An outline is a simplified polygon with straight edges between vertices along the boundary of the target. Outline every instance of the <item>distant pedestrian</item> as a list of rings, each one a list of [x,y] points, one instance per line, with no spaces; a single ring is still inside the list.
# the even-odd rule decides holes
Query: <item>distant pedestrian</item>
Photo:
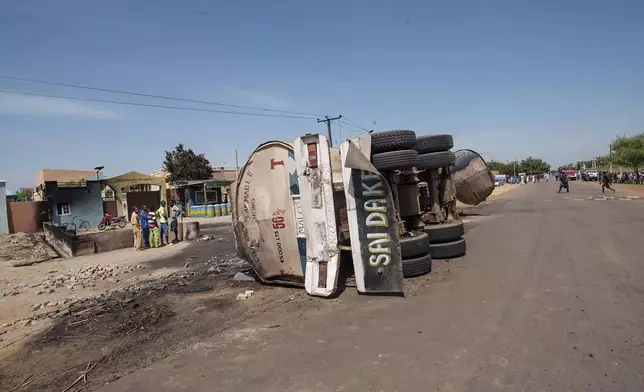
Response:
[[[150,247],[150,234],[148,221],[148,217],[147,206],[143,205],[139,214],[140,219],[140,223],[142,231],[142,236],[145,248],[146,247]]]
[[[161,205],[156,212],[157,217],[160,225],[160,241],[162,246],[169,244],[168,224],[167,220],[168,218],[167,212],[166,205],[165,201],[161,201]],[[165,242],[163,241],[165,236]]]
[[[611,191],[615,192],[615,190],[609,186],[612,184],[610,182],[610,178],[605,172],[604,175],[602,177],[602,181],[601,185],[602,189],[602,193],[606,192],[605,191],[605,187],[607,189],[613,190]]]
[[[130,219],[132,225],[134,240],[134,247],[137,251],[141,250],[142,246],[142,231],[140,221],[139,210],[137,206],[134,206],[134,209]]]
[[[557,193],[560,193],[563,188],[565,188],[567,193],[569,193],[568,177],[566,173],[563,171],[562,171],[559,176],[560,182],[559,189]]]
[[[170,211],[170,216],[171,220],[170,227],[171,231],[174,233],[174,237],[173,241],[178,243],[178,218],[181,214],[181,208],[177,202],[173,202],[173,204]]]
[[[159,248],[160,231],[155,212],[154,211],[154,207],[152,207],[148,213],[148,221],[150,236],[150,248]]]

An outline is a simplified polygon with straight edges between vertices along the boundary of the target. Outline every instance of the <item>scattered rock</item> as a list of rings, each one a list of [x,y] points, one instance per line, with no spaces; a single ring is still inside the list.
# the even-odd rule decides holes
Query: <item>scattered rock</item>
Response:
[[[188,268],[190,264],[189,262],[186,262],[184,266],[184,268]]]
[[[32,320],[30,319],[23,319],[25,320],[21,320],[19,323],[20,326],[24,327],[28,326],[32,324]]]
[[[254,291],[252,290],[247,290],[243,293],[239,293],[236,297],[237,300],[245,300],[252,296],[254,293]]]
[[[201,306],[199,307],[198,307],[194,309],[193,308],[193,312],[197,313],[201,313],[205,311],[206,311],[206,307],[205,306]]]

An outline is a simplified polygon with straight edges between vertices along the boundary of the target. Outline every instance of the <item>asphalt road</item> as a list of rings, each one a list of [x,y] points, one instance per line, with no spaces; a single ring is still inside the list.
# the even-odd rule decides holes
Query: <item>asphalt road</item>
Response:
[[[294,300],[185,350],[108,385],[105,391],[334,391],[644,391],[644,201],[619,199],[592,200],[602,194],[597,184],[571,182],[571,193],[556,194],[556,182],[527,185],[506,194],[503,199],[477,210],[481,215],[467,216],[468,256],[448,262],[437,261],[432,275],[407,282],[406,298],[360,297],[350,288],[335,300],[310,299]]]

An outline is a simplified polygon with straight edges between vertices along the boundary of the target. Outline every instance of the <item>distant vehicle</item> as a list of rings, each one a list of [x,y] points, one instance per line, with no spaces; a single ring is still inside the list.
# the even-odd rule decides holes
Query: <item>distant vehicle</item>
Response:
[[[594,170],[589,170],[585,172],[588,176],[589,180],[596,181],[598,178],[598,171]]]
[[[569,180],[572,181],[573,181],[577,180],[578,176],[577,171],[573,169],[564,170],[564,171],[567,175]]]
[[[498,175],[496,176],[495,177],[495,186],[503,186],[507,181],[507,179],[505,175]]]
[[[573,181],[578,179],[579,176],[578,175],[577,171],[573,169],[564,169],[563,172],[567,173],[568,179]],[[555,174],[555,178],[558,182],[559,180],[559,172],[556,172]]]

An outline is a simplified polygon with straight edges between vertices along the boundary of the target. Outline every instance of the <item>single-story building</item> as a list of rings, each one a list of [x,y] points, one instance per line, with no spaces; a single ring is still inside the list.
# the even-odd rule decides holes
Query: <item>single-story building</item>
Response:
[[[57,181],[47,181],[38,188],[38,192],[42,197],[46,203],[46,207],[50,214],[49,220],[55,225],[63,226],[74,223],[76,227],[80,226],[81,222],[87,221],[90,228],[96,228],[103,218],[103,203],[101,194],[102,186],[100,181],[96,180],[80,180],[78,181],[59,182]]]

